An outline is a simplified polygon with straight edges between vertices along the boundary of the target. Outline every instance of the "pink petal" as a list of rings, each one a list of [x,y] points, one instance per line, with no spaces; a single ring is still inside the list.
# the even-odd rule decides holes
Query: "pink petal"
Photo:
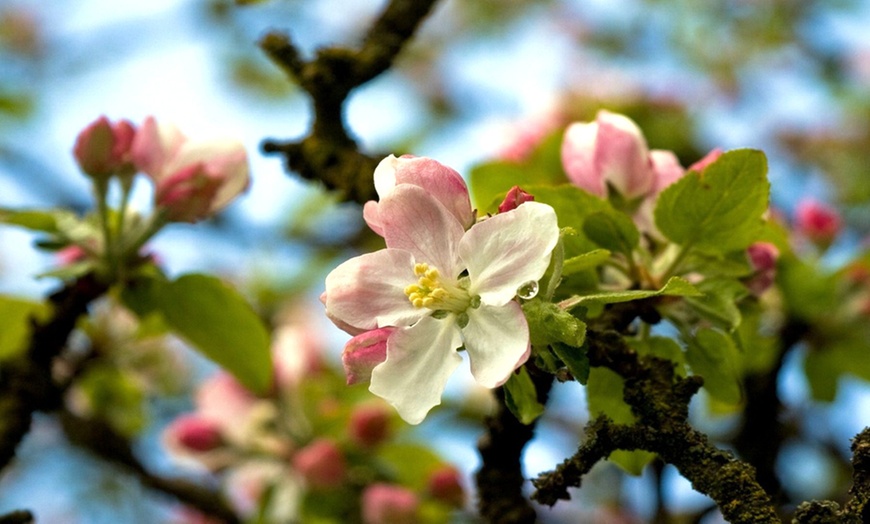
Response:
[[[369,390],[395,407],[400,416],[411,425],[420,423],[432,407],[440,404],[443,391],[447,381],[462,359],[456,350],[462,343],[454,320],[452,316],[440,320],[425,316],[411,328],[397,329],[388,340],[387,360],[373,370]]]
[[[326,310],[330,317],[361,330],[368,330],[390,326],[408,326],[415,322],[430,311],[416,308],[409,301],[403,289],[419,280],[413,271],[414,257],[409,252],[396,249],[385,249],[350,259],[337,267],[326,278]]]
[[[407,184],[414,185],[422,188],[443,205],[462,225],[466,229],[474,223],[475,218],[471,205],[468,189],[460,174],[454,170],[432,159],[424,157],[404,156],[397,158],[391,154],[380,162],[375,171],[375,186],[381,201],[388,197],[398,185]],[[376,232],[378,227],[372,227]]]
[[[471,362],[471,371],[477,382],[485,387],[493,388],[502,384],[509,378],[510,374],[527,360],[530,354],[529,335],[528,325],[520,305],[516,302],[508,302],[505,306],[494,307],[483,304],[479,308],[467,310],[469,321],[466,327],[462,329],[462,337]]]
[[[426,263],[437,268],[446,277],[451,278],[456,277],[461,270],[457,253],[457,247],[465,231],[461,223],[424,189],[410,184],[400,184],[380,204],[379,209],[386,243],[389,248],[406,250],[412,254],[418,263]]]
[[[166,163],[175,156],[186,138],[177,127],[171,124],[158,124],[153,116],[149,116],[137,130],[131,146],[131,157],[134,164],[139,170],[144,172],[157,182],[163,176]]]
[[[651,193],[653,195],[657,195],[667,187],[684,176],[685,171],[680,164],[678,159],[672,151],[662,150],[652,150],[649,155],[654,175],[654,181]]]
[[[599,125],[595,122],[588,123],[576,123],[569,125],[565,132],[561,148],[561,156],[564,169],[568,177],[575,185],[592,194],[602,198],[606,197],[606,187],[604,179],[594,165],[595,147]]]
[[[528,202],[511,211],[497,215],[477,224],[466,233],[459,246],[459,253],[467,268],[471,284],[470,293],[479,295],[483,303],[494,306],[502,306],[512,299],[521,285],[540,279],[548,267],[552,251],[558,241],[559,233],[556,214],[550,206],[540,203]]]
[[[688,170],[693,171],[701,172],[709,165],[716,161],[723,153],[722,148],[714,148],[701,159],[689,166]]]
[[[387,341],[396,328],[389,327],[368,331],[354,337],[346,344],[342,354],[342,361],[348,385],[366,382],[370,382],[372,370],[386,359]]]
[[[204,141],[187,141],[180,147],[175,156],[170,159],[164,167],[165,176],[183,169],[193,164],[202,163],[211,177],[222,181],[208,211],[213,214],[223,208],[249,186],[249,171],[247,155],[243,145],[239,142],[234,140],[219,139]]]
[[[594,167],[602,177],[625,197],[630,199],[642,196],[652,188],[653,178],[647,145],[641,131],[635,123],[626,116],[602,110],[598,112],[597,121],[599,125],[595,151]]]

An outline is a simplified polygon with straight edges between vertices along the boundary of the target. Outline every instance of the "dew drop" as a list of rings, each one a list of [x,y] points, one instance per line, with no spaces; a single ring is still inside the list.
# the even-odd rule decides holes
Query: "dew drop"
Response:
[[[537,294],[539,290],[539,284],[535,281],[528,281],[520,286],[517,290],[517,296],[525,300],[533,299]]]

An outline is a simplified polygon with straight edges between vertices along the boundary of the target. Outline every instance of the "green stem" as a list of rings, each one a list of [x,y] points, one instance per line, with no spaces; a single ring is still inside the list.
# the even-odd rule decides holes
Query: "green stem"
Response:
[[[560,236],[552,254],[552,259],[553,271],[547,286],[544,298],[547,301],[551,301],[556,289],[561,281],[564,263],[564,255],[563,232],[560,232]]]
[[[100,179],[96,179],[94,183],[100,223],[103,234],[103,241],[104,245],[103,254],[108,267],[110,280],[113,280],[117,272],[117,261],[114,237],[112,233],[112,226],[110,222],[110,212],[107,200],[108,188],[108,180]]]
[[[669,277],[674,275],[679,266],[683,261],[689,252],[692,246],[691,244],[687,244],[681,247],[677,255],[668,267],[664,272],[662,278],[666,279]]]

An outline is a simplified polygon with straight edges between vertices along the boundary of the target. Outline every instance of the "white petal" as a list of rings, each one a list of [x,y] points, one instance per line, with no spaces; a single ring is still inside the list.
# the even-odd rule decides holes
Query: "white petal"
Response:
[[[387,341],[387,360],[373,370],[369,390],[394,406],[401,417],[410,424],[419,424],[431,408],[441,403],[441,396],[448,379],[462,359],[456,350],[462,343],[453,316],[439,320],[427,316],[410,328],[396,330]]]
[[[415,308],[410,302],[404,292],[405,287],[416,282],[418,278],[413,272],[414,258],[408,251],[385,249],[350,259],[337,267],[326,278],[325,304],[329,316],[358,329],[367,330],[389,326],[409,326],[430,310]]]
[[[528,325],[519,303],[513,301],[503,306],[497,307],[481,305],[478,309],[468,309],[469,323],[462,330],[462,337],[471,362],[471,371],[477,382],[486,387],[493,388],[502,384],[508,379],[510,374],[528,359],[530,353]]]
[[[533,202],[526,202],[515,209],[495,216],[473,226],[465,235],[459,245],[459,253],[468,270],[471,285],[469,291],[480,296],[483,303],[495,306],[504,305],[513,298],[522,284],[540,279],[548,267],[552,250],[558,241],[559,231],[556,214],[549,205]]]
[[[396,171],[399,159],[391,154],[379,162],[374,172],[373,178],[376,191],[380,199],[385,198],[392,190],[396,185]]]
[[[457,253],[457,247],[465,231],[461,223],[439,202],[425,190],[417,186],[409,184],[400,184],[384,199],[379,204],[379,217],[387,247],[405,250],[413,254],[417,262],[424,262],[436,267],[446,277],[455,278],[461,270]]]

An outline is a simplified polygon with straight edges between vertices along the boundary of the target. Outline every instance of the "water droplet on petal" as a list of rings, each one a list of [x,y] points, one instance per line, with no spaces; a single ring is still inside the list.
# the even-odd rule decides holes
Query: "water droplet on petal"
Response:
[[[533,299],[537,294],[539,290],[539,286],[537,281],[528,281],[520,286],[517,290],[517,296],[525,300]]]

